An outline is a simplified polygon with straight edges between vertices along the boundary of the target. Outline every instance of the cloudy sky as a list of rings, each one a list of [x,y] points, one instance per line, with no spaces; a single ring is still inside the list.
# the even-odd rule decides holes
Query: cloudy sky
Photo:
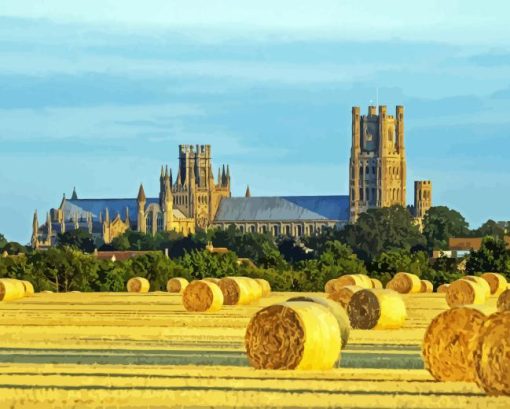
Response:
[[[507,163],[510,142],[510,7],[506,1],[361,1],[324,0],[304,1],[158,0],[130,1],[0,0],[0,231],[13,241],[29,242],[33,209],[43,214],[51,207],[58,207],[63,193],[76,186],[80,197],[134,197],[142,181],[148,194],[157,196],[160,164],[176,165],[178,143],[211,143],[215,165],[230,163],[234,195],[242,195],[248,183],[253,195],[347,194],[351,105],[366,107],[377,98],[393,112],[395,104],[405,104],[408,172],[408,202],[412,202],[412,182],[416,179],[432,179],[434,189],[433,201],[460,210],[474,228],[489,218],[510,221],[510,171]]]

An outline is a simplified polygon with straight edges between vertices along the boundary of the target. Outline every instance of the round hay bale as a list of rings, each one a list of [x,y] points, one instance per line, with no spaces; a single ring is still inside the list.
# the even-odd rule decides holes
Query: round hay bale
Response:
[[[477,346],[474,355],[474,362],[476,374],[476,382],[488,395],[510,395],[510,311],[504,311],[489,316],[484,322],[479,334]]]
[[[32,283],[26,280],[21,280],[22,283],[24,287],[26,297],[27,296],[33,296],[35,292]]]
[[[319,370],[331,369],[337,361],[341,350],[340,332],[337,321],[329,309],[315,302],[286,302],[266,307],[256,313],[249,322],[245,336],[245,344],[248,357],[251,366],[257,369],[296,369]]]
[[[484,292],[486,299],[490,297],[491,293],[491,289],[488,282],[484,279],[478,276],[474,276],[470,275],[471,276],[466,276],[462,278],[476,283],[480,285],[482,288]]]
[[[167,292],[171,293],[175,293],[182,294],[189,283],[187,279],[180,277],[176,277],[169,279],[167,283]]]
[[[251,288],[252,302],[257,301],[263,296],[263,290],[261,286],[255,279],[248,277],[240,277],[245,280]]]
[[[203,278],[202,281],[206,281],[211,282],[215,284],[218,284],[220,280],[219,278],[207,277],[208,278]]]
[[[184,290],[182,299],[185,310],[193,312],[212,312],[220,310],[223,304],[224,299],[223,294],[219,286],[212,282],[203,280],[198,280],[190,283]]]
[[[361,274],[350,274],[339,277],[335,283],[333,283],[333,291],[335,291],[339,288],[349,285],[353,286],[359,286],[363,288],[372,288],[372,283],[369,277],[365,275]]]
[[[127,291],[129,292],[142,293],[146,293],[150,290],[150,285],[149,281],[145,278],[141,277],[135,277],[130,279],[127,283]]]
[[[348,342],[349,337],[351,328],[349,318],[344,308],[342,308],[339,304],[332,300],[320,297],[314,297],[299,296],[290,298],[285,302],[312,302],[317,303],[324,306],[328,308],[335,317],[337,321],[339,327],[342,347],[343,350]]]
[[[248,304],[259,298],[262,292],[260,285],[255,282],[244,277],[226,277],[219,281],[218,285],[222,292],[224,300],[223,305],[239,305]]]
[[[358,286],[346,286],[339,289],[335,292],[328,294],[328,298],[337,302],[341,304],[343,308],[346,308],[350,301],[354,293],[364,289],[365,288]]]
[[[423,293],[432,293],[433,291],[433,283],[428,280],[419,280],[421,281],[421,285],[420,292]]]
[[[271,287],[269,282],[267,280],[259,278],[255,278],[255,281],[258,283],[262,290],[262,297],[266,297],[270,295],[271,291]]]
[[[486,316],[483,312],[470,306],[463,306],[444,311],[434,318],[427,328],[422,346],[422,352],[426,368],[437,381],[462,381],[471,382],[475,380],[474,353],[477,345],[478,335]]]
[[[402,327],[407,317],[407,312],[405,304],[400,294],[394,291],[386,289],[365,289],[355,293],[352,297],[347,307],[347,310],[352,328],[357,329],[396,329]]]
[[[510,311],[510,289],[507,289],[500,294],[497,301],[497,307],[498,311],[502,312],[503,311]]]
[[[338,281],[337,277],[326,282],[324,290],[326,294],[328,294],[335,291],[336,289],[336,284]]]
[[[372,288],[377,289],[383,289],[383,286],[381,281],[377,279],[373,278],[370,278],[370,279],[372,283]]]
[[[449,286],[449,284],[445,283],[443,284],[442,284],[438,287],[437,288],[437,293],[446,293]]]
[[[402,294],[415,293],[419,293],[421,289],[421,281],[418,276],[414,274],[402,272],[398,272],[388,284],[387,283],[386,289],[391,289],[397,292]]]
[[[7,278],[2,278],[0,281],[0,301],[10,301],[22,298],[25,296],[25,288],[23,284],[20,280]]]
[[[448,286],[446,293],[446,302],[451,307],[476,304],[484,304],[486,300],[484,290],[482,286],[473,281],[462,279],[455,281]]]
[[[508,284],[506,279],[504,275],[497,273],[489,272],[481,275],[481,278],[487,281],[490,287],[491,295],[498,296],[506,289]]]

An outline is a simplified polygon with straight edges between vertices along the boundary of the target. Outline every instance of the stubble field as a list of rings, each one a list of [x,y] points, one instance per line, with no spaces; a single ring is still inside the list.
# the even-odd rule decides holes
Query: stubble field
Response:
[[[443,294],[416,294],[404,296],[409,316],[404,329],[368,331],[353,330],[338,368],[327,371],[265,371],[250,369],[244,348],[244,333],[251,316],[262,307],[286,300],[297,293],[275,293],[249,306],[224,306],[220,312],[206,314],[186,312],[181,303],[181,296],[160,292],[144,294],[118,293],[86,293],[40,294],[12,302],[0,303],[0,400],[4,408],[67,408],[230,407],[258,407],[427,408],[510,408],[510,398],[487,397],[475,384],[458,382],[437,383],[424,368],[421,356],[421,344],[426,327],[433,317],[448,308]],[[488,304],[495,305],[496,299],[491,299]]]

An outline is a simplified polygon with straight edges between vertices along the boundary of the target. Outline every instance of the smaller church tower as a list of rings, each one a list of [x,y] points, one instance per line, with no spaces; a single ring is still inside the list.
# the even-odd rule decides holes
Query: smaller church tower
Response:
[[[432,204],[432,185],[430,180],[425,180],[421,181],[415,181],[414,190],[414,216],[417,218],[422,219],[425,215],[427,211],[431,208]]]
[[[141,184],[139,190],[139,192],[137,198],[138,213],[137,222],[138,231],[142,233],[147,233],[146,221],[145,214],[146,196],[144,191],[143,184]]]
[[[46,221],[47,231],[46,244],[49,246],[53,245],[52,240],[53,233],[52,228],[52,224],[50,212],[47,212],[47,216]]]
[[[33,220],[33,229],[31,241],[31,245],[33,249],[37,249],[39,246],[39,238],[38,240],[39,232],[39,228],[38,215],[37,210],[35,210]]]
[[[173,220],[173,203],[172,182],[171,169],[169,173],[168,165],[166,168],[163,178],[162,190],[160,193],[160,207],[163,213],[163,218],[164,228],[166,232],[172,230]]]

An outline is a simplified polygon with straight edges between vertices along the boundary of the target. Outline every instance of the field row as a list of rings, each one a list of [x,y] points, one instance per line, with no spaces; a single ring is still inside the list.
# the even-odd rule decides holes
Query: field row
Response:
[[[472,383],[437,383],[425,370],[374,370],[336,369],[329,371],[257,371],[249,368],[180,366],[148,367],[52,365],[18,365],[0,365],[0,392],[6,405],[29,408],[51,402],[54,408],[76,408],[85,406],[107,408],[111,407],[144,408],[151,406],[159,407],[174,405],[181,407],[290,407],[324,407],[379,408],[399,407],[404,408],[457,408],[461,407],[482,408],[504,408],[510,406],[510,398],[488,398]]]

